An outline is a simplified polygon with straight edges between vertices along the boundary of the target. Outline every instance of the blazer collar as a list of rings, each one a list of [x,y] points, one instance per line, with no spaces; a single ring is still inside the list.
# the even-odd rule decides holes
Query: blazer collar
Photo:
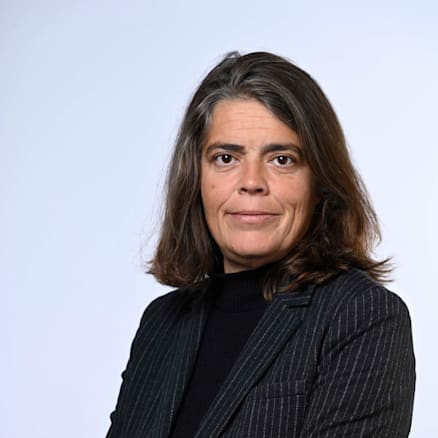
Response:
[[[200,342],[205,325],[209,308],[208,302],[202,298],[206,292],[206,286],[204,288],[193,293],[189,291],[189,296],[181,311],[181,316],[177,323],[177,328],[173,330],[174,336],[165,361],[170,366],[162,374],[163,378],[161,388],[160,396],[158,402],[157,417],[154,429],[156,433],[154,436],[166,437],[170,435],[171,428],[183,397],[184,392],[188,384],[195,361]]]
[[[314,286],[309,284],[301,293],[280,293],[276,295],[268,307],[248,340],[225,381],[209,408],[202,421],[195,437],[199,438],[207,436],[213,438],[218,437],[227,425],[230,419],[243,401],[248,392],[257,382],[269,367],[288,340],[298,328],[301,322],[305,308],[309,306]]]

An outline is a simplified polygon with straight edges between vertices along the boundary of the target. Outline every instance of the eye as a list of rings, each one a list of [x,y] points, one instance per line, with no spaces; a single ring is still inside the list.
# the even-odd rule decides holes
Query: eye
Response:
[[[285,155],[280,155],[276,157],[271,161],[275,164],[274,165],[281,167],[288,167],[292,166],[295,162],[295,159],[289,156]]]
[[[220,166],[224,166],[232,164],[235,160],[233,156],[229,154],[218,154],[220,155],[216,155],[214,158],[215,163]]]

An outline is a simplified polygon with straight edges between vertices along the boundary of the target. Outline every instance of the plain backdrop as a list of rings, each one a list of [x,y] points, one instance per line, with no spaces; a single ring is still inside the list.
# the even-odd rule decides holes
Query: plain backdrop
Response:
[[[106,435],[132,338],[144,308],[152,299],[168,290],[143,273],[142,263],[151,256],[159,227],[163,183],[172,145],[185,106],[201,78],[228,51],[268,50],[287,57],[312,74],[327,93],[342,122],[355,164],[365,180],[382,224],[383,241],[376,251],[379,256],[393,256],[397,268],[391,286],[411,308],[418,376],[412,438],[438,436],[436,413],[438,386],[438,306],[436,246],[437,199],[438,11],[435,1],[238,1],[206,1],[0,0],[0,291],[1,295],[0,318],[0,436],[11,438],[93,438]]]

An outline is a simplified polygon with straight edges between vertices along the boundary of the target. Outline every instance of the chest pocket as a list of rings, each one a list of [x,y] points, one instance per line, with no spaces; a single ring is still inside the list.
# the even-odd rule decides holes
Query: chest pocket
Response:
[[[291,437],[298,437],[301,429],[305,411],[306,389],[306,380],[296,380],[288,382],[267,383],[254,387],[244,402],[232,428],[235,437],[249,437],[253,438],[258,437],[268,438]]]

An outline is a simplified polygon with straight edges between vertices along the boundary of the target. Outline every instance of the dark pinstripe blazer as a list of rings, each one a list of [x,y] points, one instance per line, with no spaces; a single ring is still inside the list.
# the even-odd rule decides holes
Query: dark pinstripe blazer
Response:
[[[401,299],[372,280],[361,271],[353,269],[320,286],[310,285],[299,293],[277,294],[266,310],[200,425],[196,438],[233,437],[372,437],[399,438],[408,436],[411,420],[415,379],[415,369],[409,314]],[[208,311],[202,291],[178,290],[156,299],[146,309],[132,347],[115,411],[111,415],[112,424],[107,438],[167,437],[188,383]]]

